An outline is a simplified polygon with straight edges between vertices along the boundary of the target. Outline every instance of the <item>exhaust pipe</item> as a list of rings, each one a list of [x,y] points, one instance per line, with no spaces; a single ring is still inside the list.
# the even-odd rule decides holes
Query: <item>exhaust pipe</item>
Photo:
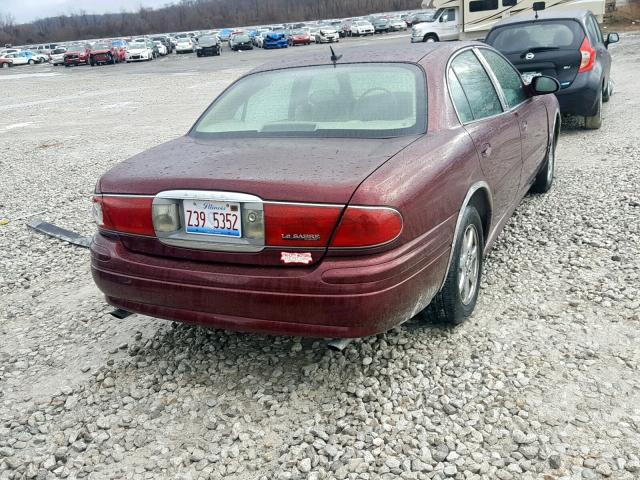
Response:
[[[327,346],[330,350],[343,352],[342,351],[354,340],[351,338],[342,338],[338,339],[333,339],[329,341],[328,340]]]

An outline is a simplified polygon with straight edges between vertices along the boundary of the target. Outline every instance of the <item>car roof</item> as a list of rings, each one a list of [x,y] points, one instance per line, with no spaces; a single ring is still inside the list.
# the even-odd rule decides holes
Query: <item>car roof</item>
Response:
[[[531,12],[530,14],[521,14],[514,16],[508,17],[497,22],[491,29],[507,25],[532,22],[538,20],[555,20],[566,19],[578,21],[583,24],[591,13],[588,9],[569,9],[555,10],[546,10],[538,11],[538,19],[535,18],[535,12]]]
[[[453,42],[430,42],[396,46],[386,45],[380,45],[342,48],[339,44],[332,47],[337,55],[342,55],[342,59],[338,60],[338,64],[364,63],[419,63],[425,56],[439,57],[443,56],[447,58],[455,51],[466,46],[477,45],[488,46],[479,42],[469,42],[455,41]],[[312,52],[267,63],[254,69],[249,73],[255,73],[273,70],[322,65],[331,65],[331,53],[330,48],[316,49]]]

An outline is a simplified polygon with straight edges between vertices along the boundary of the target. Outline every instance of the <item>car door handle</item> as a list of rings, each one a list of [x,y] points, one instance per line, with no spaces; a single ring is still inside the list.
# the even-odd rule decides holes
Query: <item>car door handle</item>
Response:
[[[528,125],[527,121],[522,121],[521,124],[521,130],[524,132],[526,132],[528,127]]]
[[[490,144],[489,143],[485,143],[482,147],[480,152],[482,157],[486,158],[490,156],[492,151],[492,148]]]

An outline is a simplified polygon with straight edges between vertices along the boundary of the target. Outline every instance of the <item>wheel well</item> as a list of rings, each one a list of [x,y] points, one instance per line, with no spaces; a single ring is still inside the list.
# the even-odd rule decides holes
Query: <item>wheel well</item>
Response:
[[[491,220],[491,206],[488,193],[484,188],[480,188],[473,194],[468,203],[468,206],[473,206],[478,212],[481,218],[483,229],[483,235],[485,244],[488,239]]]
[[[426,35],[425,33],[424,39],[431,38],[435,38],[437,42],[438,40],[439,42],[439,38],[437,34],[433,33],[427,33]]]

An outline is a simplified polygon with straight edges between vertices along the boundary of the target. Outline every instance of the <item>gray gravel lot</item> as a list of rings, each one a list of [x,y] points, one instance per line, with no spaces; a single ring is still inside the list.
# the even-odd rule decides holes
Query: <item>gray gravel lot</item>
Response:
[[[548,195],[526,197],[487,260],[483,287],[474,316],[455,330],[417,319],[388,333],[353,343],[344,353],[328,351],[320,341],[241,334],[184,326],[136,315],[116,321],[90,278],[88,251],[28,231],[24,226],[33,215],[85,234],[93,233],[89,199],[96,181],[105,170],[133,154],[184,133],[214,96],[241,73],[268,59],[321,47],[300,47],[283,52],[224,53],[220,58],[171,57],[148,64],[66,69],[41,66],[0,71],[0,217],[10,221],[0,228],[0,479],[34,478],[395,479],[554,479],[640,479],[640,96],[640,33],[628,33],[613,47],[616,93],[604,108],[605,123],[600,131],[583,131],[575,121],[566,122],[559,142],[556,185]],[[357,42],[410,42],[406,38],[351,40]]]

